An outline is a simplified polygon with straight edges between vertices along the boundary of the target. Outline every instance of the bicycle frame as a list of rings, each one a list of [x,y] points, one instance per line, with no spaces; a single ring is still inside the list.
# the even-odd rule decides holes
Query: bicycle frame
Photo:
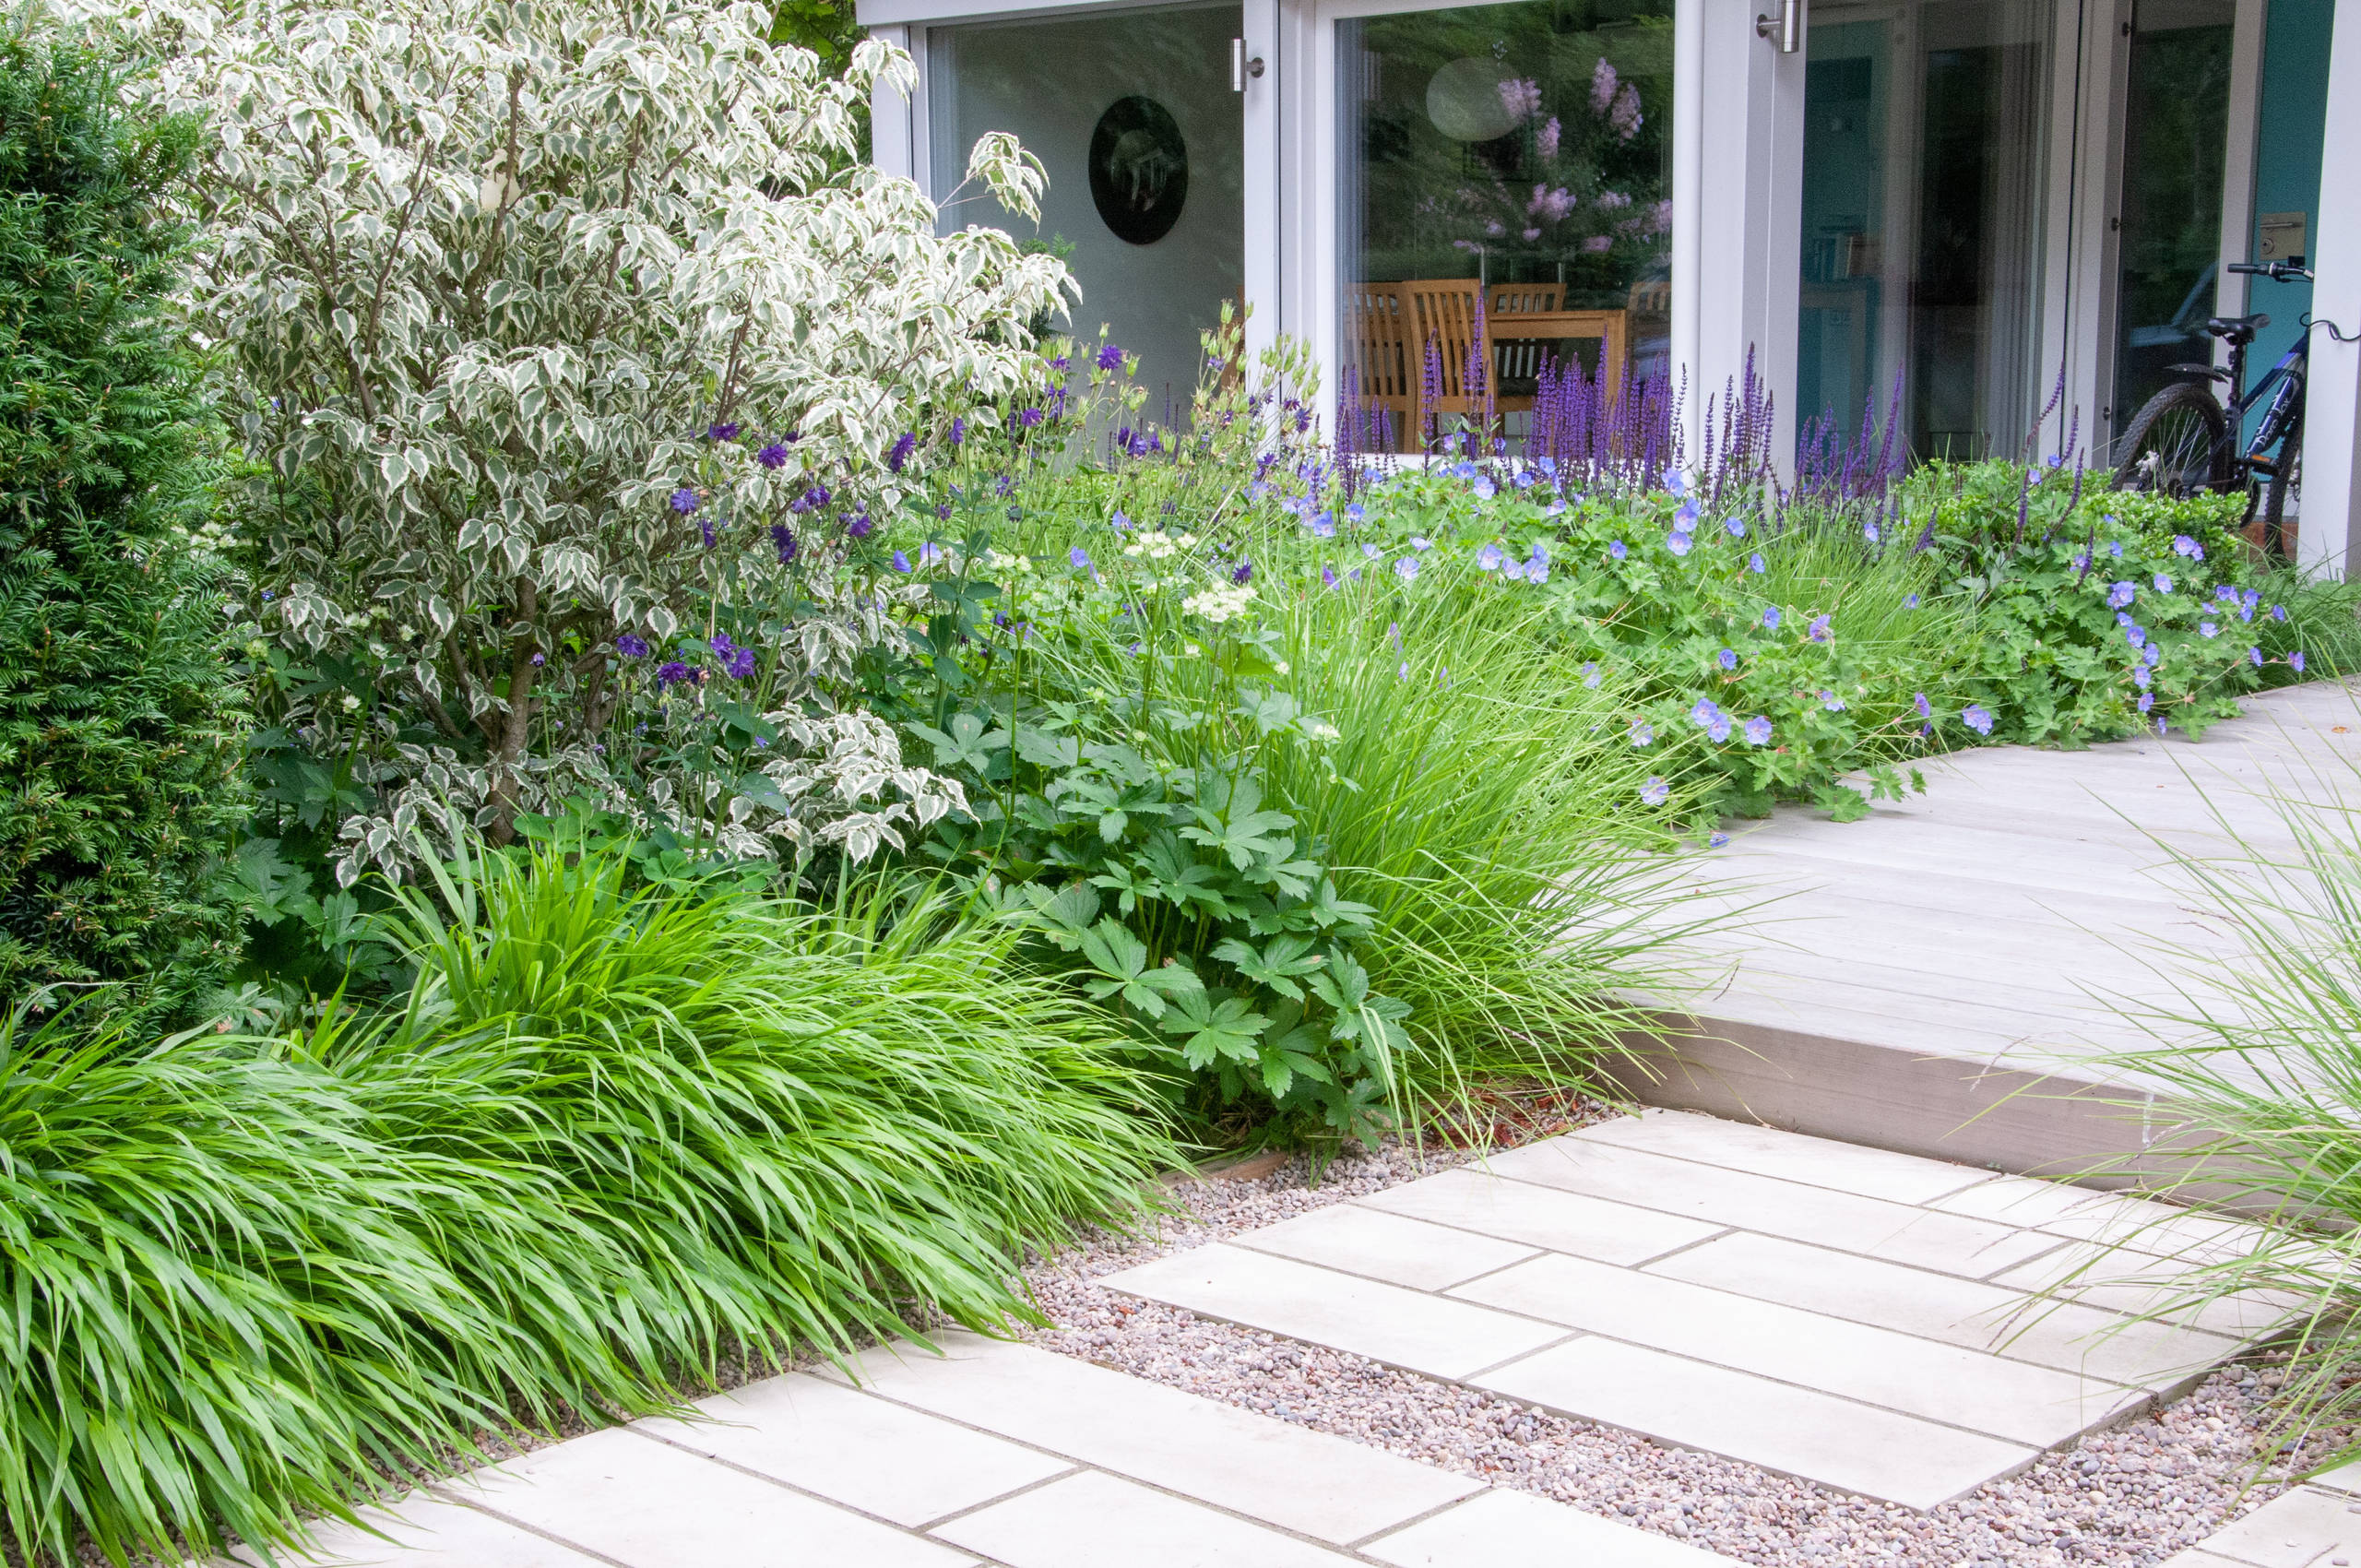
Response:
[[[2302,395],[2308,368],[2309,332],[2305,332],[2251,389],[2241,391],[2248,346],[2233,343],[2230,354],[2229,413],[2233,445],[2248,412],[2270,395],[2272,400],[2252,439],[2244,444],[2239,461],[2248,467],[2262,467],[2267,472],[2271,462],[2262,454],[2279,443]]]

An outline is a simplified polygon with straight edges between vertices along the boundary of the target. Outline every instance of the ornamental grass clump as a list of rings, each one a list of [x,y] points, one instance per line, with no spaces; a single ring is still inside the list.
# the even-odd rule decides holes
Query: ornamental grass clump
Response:
[[[821,909],[751,892],[633,890],[623,850],[469,856],[405,897],[396,932],[418,980],[393,1014],[330,1016],[288,1038],[203,1033],[159,1041],[65,1017],[0,1019],[0,1299],[17,1304],[1,1347],[0,1508],[14,1549],[67,1562],[84,1540],[113,1559],[218,1549],[228,1530],[264,1549],[290,1543],[297,1514],[339,1515],[362,1496],[473,1463],[488,1433],[670,1410],[731,1357],[760,1366],[811,1351],[835,1355],[944,1319],[988,1330],[1033,1315],[1016,1270],[1086,1222],[1131,1222],[1149,1172],[1178,1158],[1100,1019],[1059,986],[1012,969],[1013,931],[961,924],[925,892],[872,884]]]

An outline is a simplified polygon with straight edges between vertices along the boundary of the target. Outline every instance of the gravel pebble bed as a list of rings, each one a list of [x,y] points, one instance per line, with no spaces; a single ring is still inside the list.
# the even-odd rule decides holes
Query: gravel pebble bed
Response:
[[[1175,1189],[1181,1208],[1154,1239],[1105,1236],[1039,1264],[1027,1273],[1051,1327],[1028,1336],[1044,1348],[1501,1485],[1520,1488],[1751,1563],[1794,1568],[1824,1563],[2150,1565],[2161,1562],[2284,1491],[2284,1483],[2248,1485],[2263,1405],[2277,1380],[2267,1356],[2228,1365],[2174,1405],[2046,1455],[2031,1468],[1924,1515],[1527,1407],[1342,1353],[1121,1296],[1094,1283],[1097,1277],[1396,1184],[1468,1158],[1447,1152],[1419,1163],[1398,1147],[1330,1165],[1314,1187],[1300,1158],[1259,1180],[1207,1180]]]

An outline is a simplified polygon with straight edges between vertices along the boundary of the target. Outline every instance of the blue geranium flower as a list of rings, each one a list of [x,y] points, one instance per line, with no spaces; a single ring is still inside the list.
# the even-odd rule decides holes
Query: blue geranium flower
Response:
[[[1693,541],[1688,533],[1676,529],[1667,536],[1666,542],[1667,548],[1677,557],[1683,557],[1690,552]]]
[[[1316,538],[1332,539],[1336,531],[1334,517],[1330,512],[1323,511],[1316,516],[1308,526]]]
[[[1773,725],[1767,717],[1758,715],[1747,719],[1743,726],[1744,734],[1750,743],[1760,746],[1770,743],[1773,733]]]
[[[2154,575],[2153,581],[2156,591],[2168,594],[2174,591],[2174,579],[2166,574],[2159,573]]]
[[[1652,726],[1643,721],[1634,719],[1630,727],[1629,733],[1631,744],[1635,747],[1646,747],[1654,742],[1655,734]]]
[[[1725,847],[1730,842],[1730,836],[1726,832],[1716,830],[1710,835],[1707,840],[1707,848],[1717,849]]]
[[[1920,606],[1920,595],[1915,592],[1906,596],[1904,604],[1904,609],[1915,610]]]
[[[1720,667],[1725,671],[1735,671],[1739,661],[1738,653],[1733,649],[1726,647],[1717,652],[1716,659]]]
[[[908,574],[912,569],[911,563],[904,552],[897,549],[893,552],[890,563],[893,570],[902,574]]]
[[[1419,573],[1419,564],[1415,555],[1398,558],[1394,564],[1394,570],[1406,583],[1415,581]]]
[[[1643,784],[1639,794],[1643,803],[1650,806],[1663,805],[1670,795],[1667,782],[1660,776],[1651,776]]]
[[[1504,553],[1497,542],[1489,542],[1477,552],[1475,559],[1480,570],[1488,573],[1499,570],[1504,561]]]
[[[1747,531],[1747,526],[1741,518],[1734,516],[1725,519],[1726,531],[1733,538],[1745,538]]]
[[[1916,713],[1923,719],[1931,719],[1932,711],[1930,701],[1924,692],[1914,693],[1914,704]]]
[[[1596,689],[1601,684],[1601,674],[1596,662],[1587,662],[1582,666],[1583,684],[1587,689]]]
[[[1808,625],[1807,636],[1809,640],[1815,643],[1826,643],[1832,640],[1832,614],[1823,613],[1812,618]]]
[[[2219,626],[2213,621],[2204,621],[2200,624],[2199,630],[2201,636],[2209,640],[2218,636]]]
[[[1776,606],[1766,607],[1762,613],[1762,623],[1765,629],[1777,630],[1782,623],[1782,611]]]
[[[1990,712],[1979,705],[1971,704],[1962,711],[1962,721],[1980,735],[1988,736],[1992,731],[1994,720]]]
[[[2301,673],[2305,671],[2306,659],[2304,653],[2300,649],[2292,651],[2288,657],[2288,663],[2295,671]]]
[[[1750,553],[1749,560],[1750,570],[1757,574],[1767,574],[1767,564],[1762,555],[1757,552]]]
[[[2136,586],[2128,581],[2118,581],[2110,586],[2106,601],[2109,608],[2121,610],[2132,603],[2136,598]]]
[[[1629,551],[1624,541],[1619,539],[1610,540],[1607,548],[1608,554],[1613,560],[1621,561],[1627,558]]]
[[[2191,535],[2176,535],[2171,545],[2174,552],[2193,561],[2203,561],[2203,551],[2201,545]]]
[[[1489,500],[1497,493],[1497,488],[1493,481],[1488,476],[1479,474],[1475,480],[1471,488],[1474,494],[1480,500]]]
[[[1846,705],[1844,699],[1833,692],[1829,690],[1821,690],[1817,695],[1824,709],[1830,712],[1841,712],[1845,710]]]

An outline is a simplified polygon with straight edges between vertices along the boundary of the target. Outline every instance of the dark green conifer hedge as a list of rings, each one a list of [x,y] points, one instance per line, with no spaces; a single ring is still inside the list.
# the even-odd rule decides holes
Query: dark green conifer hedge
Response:
[[[194,125],[139,119],[121,104],[115,67],[87,51],[18,37],[0,43],[0,1000],[52,980],[126,980],[133,995],[167,1011],[184,1007],[217,980],[231,955],[236,922],[209,888],[213,863],[241,814],[234,687],[222,656],[224,624],[216,567],[180,534],[208,505],[198,370],[166,304],[189,234],[166,200],[199,145]]]

